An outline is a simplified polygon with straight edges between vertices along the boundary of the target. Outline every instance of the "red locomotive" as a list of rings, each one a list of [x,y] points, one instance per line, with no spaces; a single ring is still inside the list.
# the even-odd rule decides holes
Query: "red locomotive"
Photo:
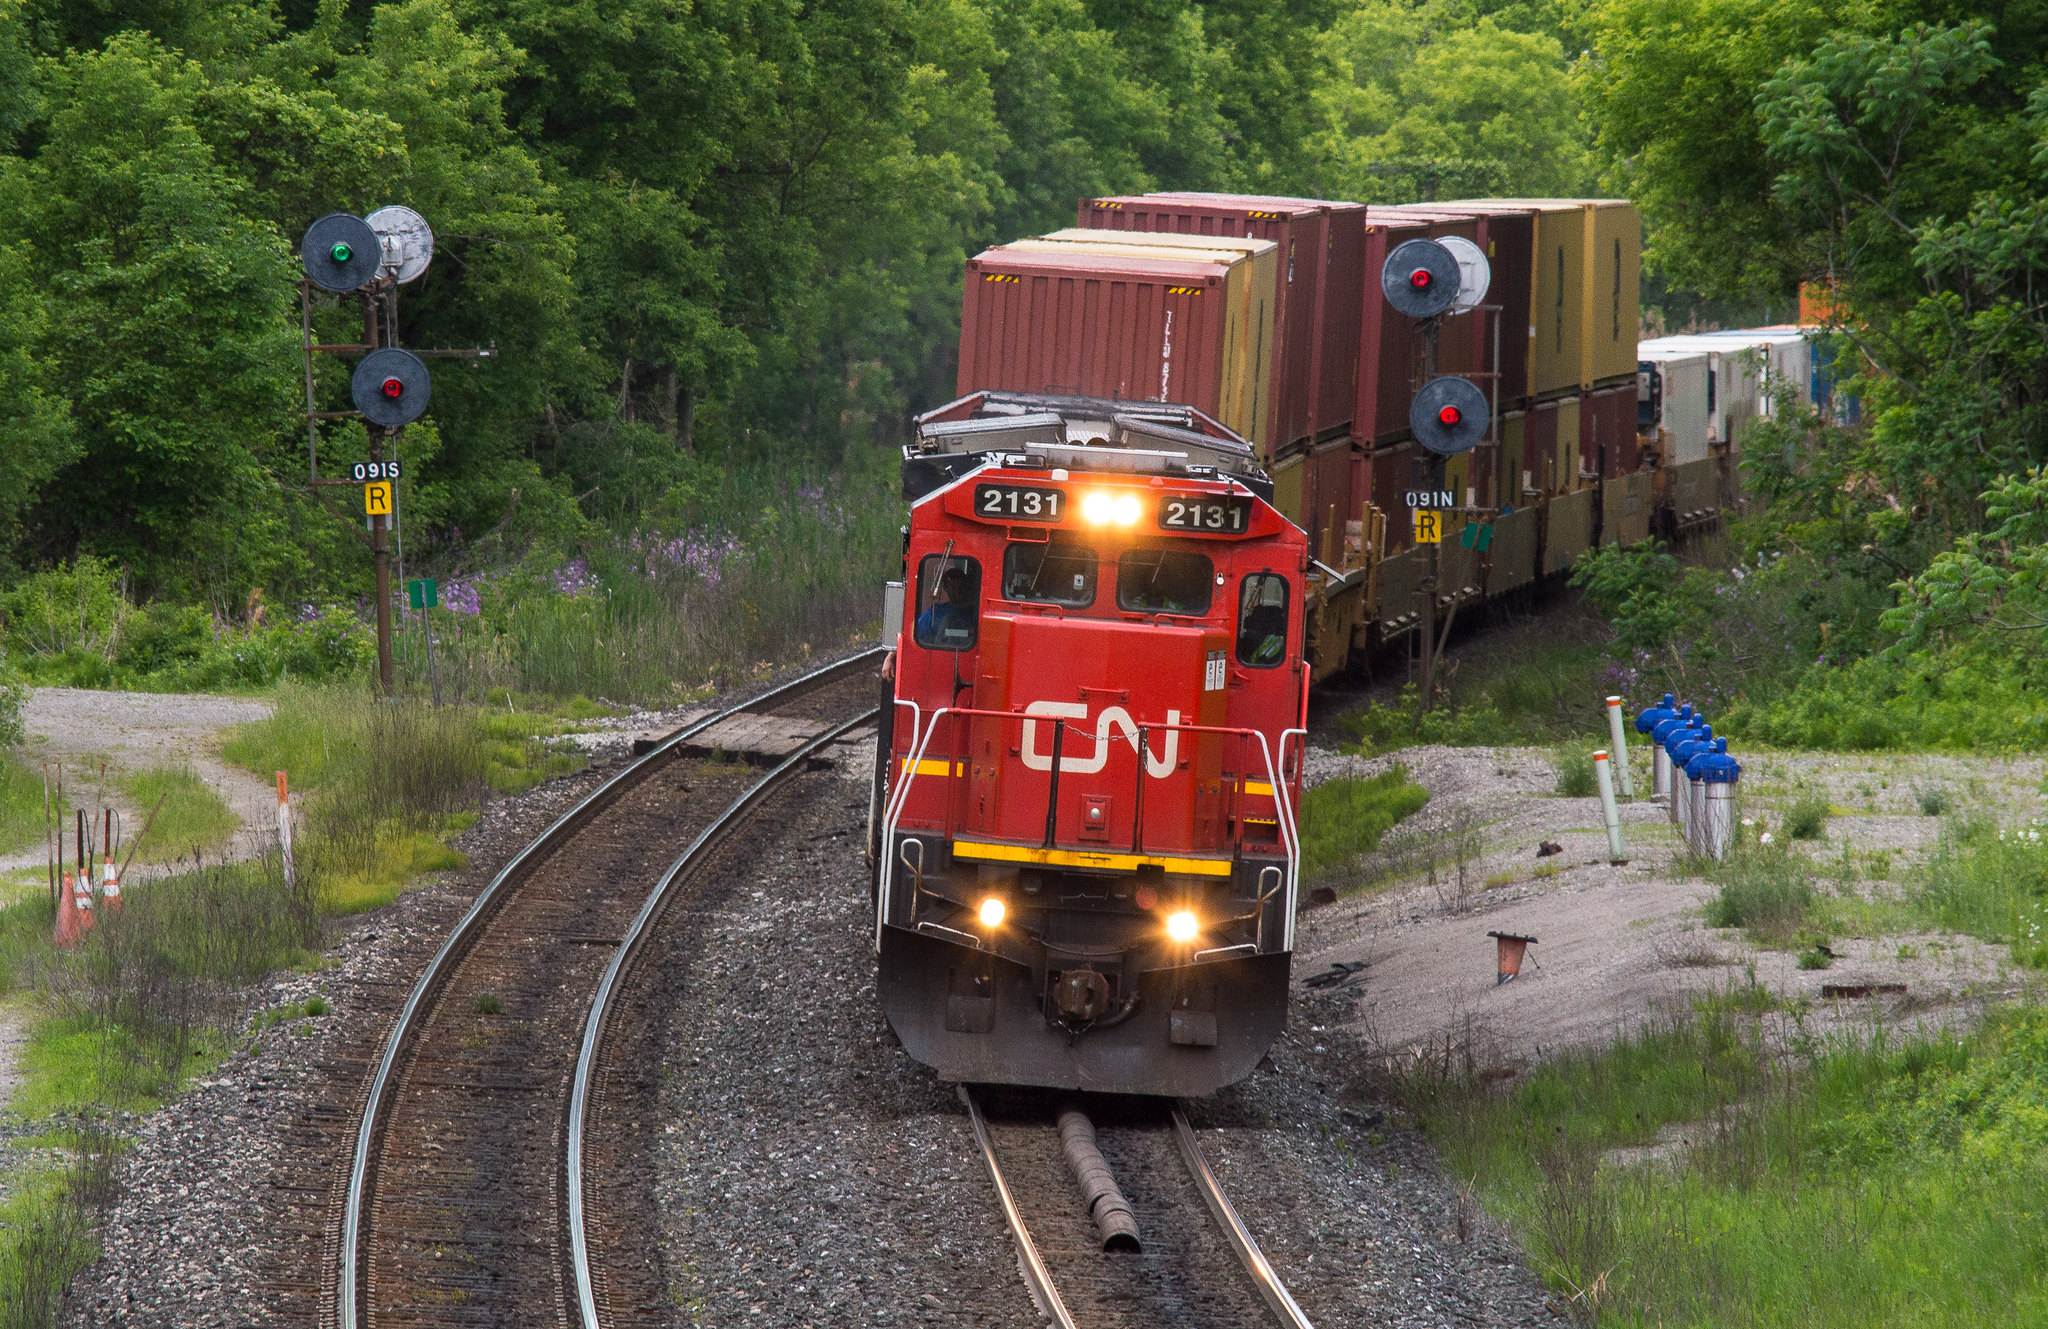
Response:
[[[1295,823],[1308,679],[1302,656],[1307,536],[1271,505],[1271,485],[1246,442],[1196,409],[1171,405],[978,392],[922,417],[904,464],[910,509],[900,598],[893,592],[886,635],[895,639],[891,715],[881,739],[872,847],[877,861],[875,938],[883,1009],[908,1052],[949,1079],[1165,1095],[1208,1094],[1249,1074],[1284,1025],[1296,900]]]

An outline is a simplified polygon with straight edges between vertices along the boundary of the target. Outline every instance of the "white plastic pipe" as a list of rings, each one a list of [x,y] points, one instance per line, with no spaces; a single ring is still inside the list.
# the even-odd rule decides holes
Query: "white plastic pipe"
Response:
[[[1669,811],[1673,825],[1679,830],[1681,837],[1690,846],[1689,822],[1690,802],[1690,787],[1688,778],[1683,768],[1674,760],[1671,766],[1671,792]]]
[[[1610,762],[1609,753],[1603,750],[1593,754],[1602,811],[1610,849],[1610,861],[1616,863],[1626,861],[1626,854]]]
[[[1655,742],[1654,737],[1651,742],[1653,757],[1653,797],[1665,801],[1668,807],[1671,790],[1671,775],[1672,767],[1669,755],[1662,744]]]
[[[1610,696],[1605,700],[1610,738],[1610,748],[1616,768],[1621,796],[1632,801],[1635,797],[1629,761],[1622,702],[1620,696]]]
[[[1704,780],[1688,779],[1689,789],[1689,841],[1694,854],[1704,857],[1711,854],[1707,816],[1709,786]]]

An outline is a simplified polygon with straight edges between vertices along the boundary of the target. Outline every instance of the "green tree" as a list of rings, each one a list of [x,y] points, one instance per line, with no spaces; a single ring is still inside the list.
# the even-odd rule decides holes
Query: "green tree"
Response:
[[[193,122],[203,78],[198,68],[141,37],[124,35],[101,51],[73,53],[46,70],[47,137],[33,160],[0,161],[0,232],[23,238],[33,279],[65,316],[45,319],[36,346],[53,390],[71,403],[81,454],[57,482],[67,492],[92,494],[92,504],[46,503],[37,521],[45,547],[89,547],[125,561],[148,562],[166,577],[202,522],[225,519],[224,500],[242,488],[289,420],[296,354],[287,318],[294,274],[288,250],[276,233],[242,216],[243,190],[217,163]]]
[[[1498,194],[1513,196],[1575,195],[1588,191],[1592,181],[1587,138],[1571,87],[1562,47],[1555,35],[1513,31],[1484,16],[1472,22],[1446,5],[1413,5],[1400,0],[1364,0],[1339,18],[1321,38],[1335,75],[1323,89],[1318,185],[1324,192],[1373,202]]]

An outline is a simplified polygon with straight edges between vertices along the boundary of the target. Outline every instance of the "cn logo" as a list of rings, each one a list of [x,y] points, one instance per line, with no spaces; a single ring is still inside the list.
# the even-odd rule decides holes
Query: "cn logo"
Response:
[[[1092,774],[1102,771],[1108,762],[1113,729],[1121,731],[1121,737],[1129,743],[1134,753],[1138,752],[1138,727],[1123,708],[1114,706],[1105,709],[1095,720],[1093,755],[1085,759],[1073,755],[1074,740],[1087,734],[1081,726],[1070,724],[1061,755],[1060,772],[1072,774]],[[1154,757],[1148,746],[1143,755],[1148,774],[1155,778],[1167,778],[1178,766],[1179,730],[1169,729],[1163,738],[1163,755]],[[1022,761],[1029,770],[1050,771],[1052,767],[1051,753],[1038,751],[1038,722],[1027,718],[1023,724]],[[1087,704],[1038,701],[1026,706],[1026,716],[1087,721]],[[1171,726],[1181,723],[1181,712],[1170,708],[1165,723]]]

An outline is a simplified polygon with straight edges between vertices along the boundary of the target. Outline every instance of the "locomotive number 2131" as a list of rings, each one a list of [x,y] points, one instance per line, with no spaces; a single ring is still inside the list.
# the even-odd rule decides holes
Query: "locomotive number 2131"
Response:
[[[1175,497],[1163,498],[1158,507],[1159,524],[1162,529],[1236,534],[1245,532],[1249,524],[1251,506],[1248,500],[1237,498]]]
[[[1057,523],[1061,518],[1066,494],[1061,489],[999,484],[977,485],[974,494],[974,505],[977,516],[1000,520]]]

